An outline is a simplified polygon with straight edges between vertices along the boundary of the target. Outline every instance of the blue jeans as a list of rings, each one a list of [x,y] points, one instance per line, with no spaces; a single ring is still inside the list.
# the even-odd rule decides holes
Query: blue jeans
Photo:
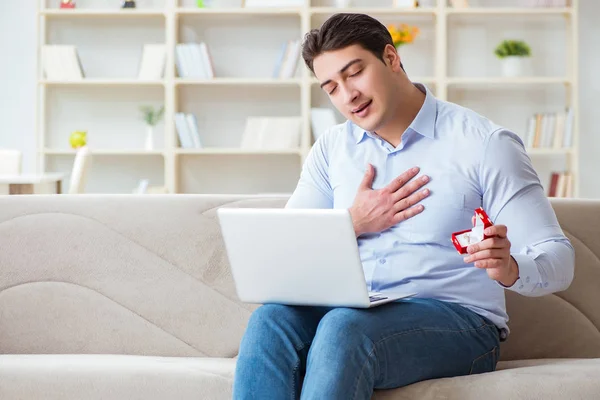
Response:
[[[233,399],[320,399],[337,400],[370,399],[374,389],[387,389],[400,387],[428,379],[465,375],[493,371],[499,356],[499,334],[495,324],[460,305],[434,300],[413,298],[395,302],[370,309],[337,308],[290,306],[269,304],[261,306],[252,315],[241,343],[234,379]]]

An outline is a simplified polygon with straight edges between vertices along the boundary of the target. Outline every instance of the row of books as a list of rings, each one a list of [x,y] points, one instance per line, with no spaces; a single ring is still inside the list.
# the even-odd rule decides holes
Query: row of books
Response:
[[[301,41],[299,40],[289,40],[283,44],[273,72],[273,78],[292,78],[296,73],[301,50]]]
[[[175,114],[175,125],[181,148],[202,148],[203,146],[200,137],[198,125],[196,116],[192,113],[187,113],[179,112]]]
[[[178,75],[185,78],[206,79],[215,78],[214,65],[208,45],[204,42],[198,43],[184,43],[176,45],[176,63]]]
[[[54,45],[44,45],[42,48],[42,63],[44,74],[48,80],[63,80],[67,81],[82,80],[85,76],[84,70],[78,52],[77,47],[73,45]],[[145,80],[149,80],[162,79],[164,72],[166,57],[166,48],[164,44],[144,44],[142,48],[141,60],[138,71],[138,79]]]
[[[551,175],[549,188],[548,189],[548,197],[573,197],[573,177],[572,173],[568,172],[553,172]]]
[[[569,107],[564,112],[548,113],[537,113],[530,117],[525,135],[523,140],[527,148],[551,148],[556,149],[572,147],[573,137],[573,109]]]
[[[302,127],[302,121],[300,117],[247,117],[239,148],[251,150],[262,150],[295,149],[299,147]],[[175,116],[176,131],[182,148],[203,148],[196,116],[191,113],[177,112]],[[311,126],[314,139],[318,139],[322,134],[337,123],[334,111],[330,108],[311,108]]]

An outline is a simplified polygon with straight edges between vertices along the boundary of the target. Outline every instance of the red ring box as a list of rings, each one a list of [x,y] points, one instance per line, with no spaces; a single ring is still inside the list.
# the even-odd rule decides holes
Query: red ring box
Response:
[[[483,233],[485,229],[493,225],[490,219],[483,209],[480,207],[475,210],[476,224],[472,229],[455,232],[451,234],[452,241],[455,247],[460,254],[466,254],[468,245],[480,242],[490,237]]]

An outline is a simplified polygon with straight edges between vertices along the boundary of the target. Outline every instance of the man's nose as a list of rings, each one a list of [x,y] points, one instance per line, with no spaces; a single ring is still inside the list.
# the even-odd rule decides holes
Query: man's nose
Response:
[[[353,103],[356,98],[358,98],[359,92],[355,88],[346,86],[344,89],[344,100],[346,104],[350,104]]]

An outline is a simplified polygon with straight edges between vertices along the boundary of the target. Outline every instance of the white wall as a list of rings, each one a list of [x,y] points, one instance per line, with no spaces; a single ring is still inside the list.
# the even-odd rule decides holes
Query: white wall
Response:
[[[600,26],[598,22],[600,15],[600,1],[594,0],[580,0],[580,50],[579,72],[580,86],[580,119],[581,141],[580,145],[581,163],[580,169],[581,175],[580,185],[582,197],[600,197],[600,181],[598,174],[600,167],[600,127],[596,118],[598,114],[596,107],[600,92],[600,54],[597,42],[600,38]]]
[[[36,27],[35,22],[36,0],[0,2],[0,148],[15,148],[23,151],[24,164],[23,168],[24,172],[33,172],[35,167],[35,137],[34,130],[36,75]]]
[[[35,163],[34,107],[35,103],[35,49],[36,43],[35,20],[35,0],[19,1],[0,1],[0,47],[2,58],[0,65],[0,147],[16,148],[24,151],[24,170],[28,172],[33,171]],[[596,154],[600,148],[600,130],[594,120],[593,100],[597,100],[596,94],[600,92],[600,77],[597,73],[600,69],[600,54],[592,41],[600,38],[600,27],[596,22],[600,16],[600,2],[595,0],[580,0],[580,118],[581,140],[580,146],[581,158],[581,196],[600,198],[600,181],[594,172],[600,169],[600,158]],[[457,101],[463,101],[459,91],[455,96]],[[549,65],[549,69],[556,67]]]

